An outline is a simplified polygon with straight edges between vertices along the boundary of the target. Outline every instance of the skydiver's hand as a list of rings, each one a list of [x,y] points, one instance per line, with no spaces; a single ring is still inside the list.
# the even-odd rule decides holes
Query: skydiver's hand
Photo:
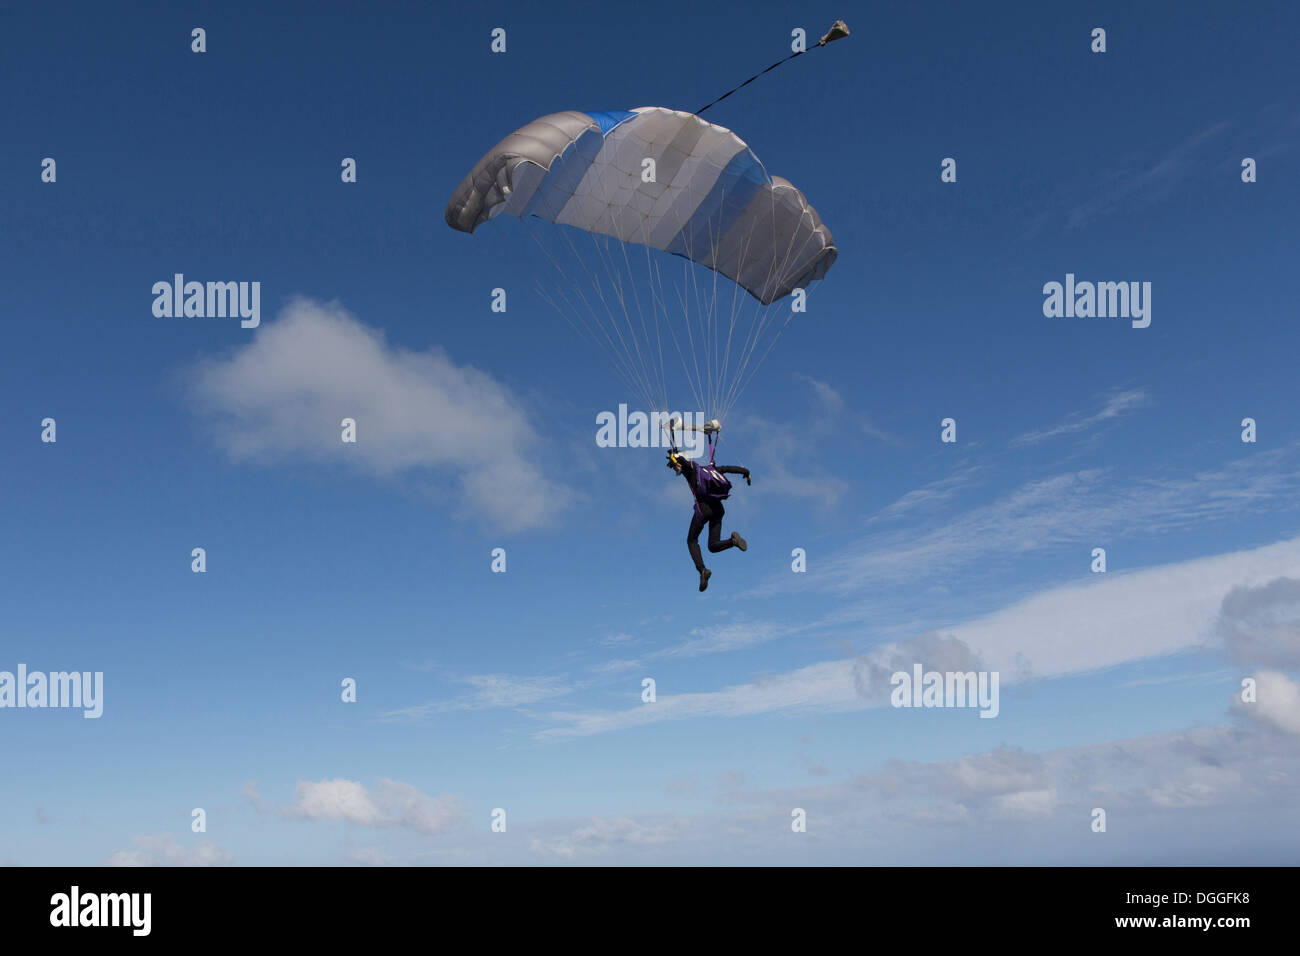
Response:
[[[752,485],[750,472],[747,468],[744,473],[745,478],[747,486]]]

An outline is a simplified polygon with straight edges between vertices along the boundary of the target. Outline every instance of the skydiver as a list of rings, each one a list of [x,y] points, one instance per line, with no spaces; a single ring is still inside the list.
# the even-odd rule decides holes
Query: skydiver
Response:
[[[721,540],[721,525],[725,511],[721,500],[730,494],[731,483],[722,476],[728,474],[740,474],[745,478],[747,485],[751,485],[750,472],[747,468],[735,466],[696,465],[674,448],[669,451],[667,465],[676,473],[685,477],[693,493],[695,505],[687,536],[688,549],[700,576],[699,591],[705,591],[712,572],[703,563],[698,539],[705,524],[709,526],[708,549],[713,554],[734,547],[747,551],[747,541],[734,531],[726,540]]]

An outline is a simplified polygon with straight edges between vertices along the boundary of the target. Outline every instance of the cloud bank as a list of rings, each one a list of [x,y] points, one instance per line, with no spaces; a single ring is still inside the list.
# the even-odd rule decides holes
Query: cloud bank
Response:
[[[189,390],[199,410],[210,420],[215,441],[233,460],[273,464],[300,461],[334,462],[386,480],[404,476],[450,484],[447,497],[455,501],[462,515],[480,516],[501,529],[515,531],[550,524],[570,500],[571,493],[542,474],[532,453],[541,440],[517,399],[507,387],[477,368],[457,365],[439,348],[416,352],[388,345],[382,333],[363,324],[339,306],[300,299],[290,304],[275,321],[259,326],[252,341],[225,357],[204,361],[194,370]],[[346,417],[357,421],[357,442],[342,443],[340,422]]]

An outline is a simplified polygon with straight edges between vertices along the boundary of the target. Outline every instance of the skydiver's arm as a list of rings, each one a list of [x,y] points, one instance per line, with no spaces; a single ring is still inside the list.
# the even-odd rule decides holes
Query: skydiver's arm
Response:
[[[751,485],[751,479],[750,472],[747,468],[740,466],[718,466],[718,469],[721,473],[728,474],[734,473],[743,475],[746,481],[747,485]]]

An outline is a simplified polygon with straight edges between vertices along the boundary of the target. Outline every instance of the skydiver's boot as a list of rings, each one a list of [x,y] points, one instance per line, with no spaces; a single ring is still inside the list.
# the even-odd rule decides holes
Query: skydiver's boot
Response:
[[[709,579],[712,573],[709,569],[705,568],[700,571],[699,591],[704,592],[707,588]]]
[[[737,533],[733,532],[730,537],[733,545],[741,551],[747,551],[747,541]]]

